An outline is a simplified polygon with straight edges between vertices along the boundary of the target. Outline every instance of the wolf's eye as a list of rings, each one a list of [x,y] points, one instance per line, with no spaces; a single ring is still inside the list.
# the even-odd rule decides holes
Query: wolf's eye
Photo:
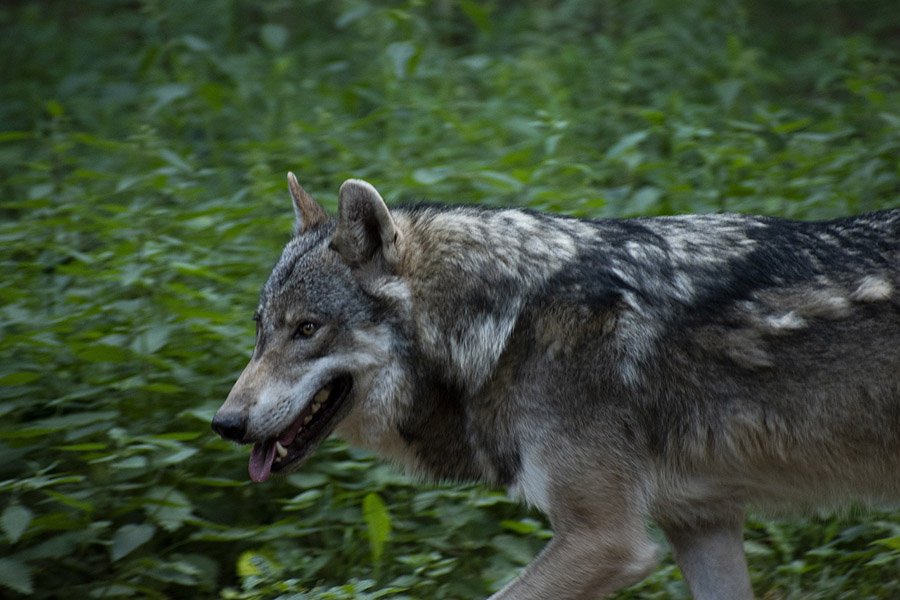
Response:
[[[312,336],[317,330],[317,324],[310,322],[301,323],[295,332],[294,337],[296,339],[303,337],[307,338]]]

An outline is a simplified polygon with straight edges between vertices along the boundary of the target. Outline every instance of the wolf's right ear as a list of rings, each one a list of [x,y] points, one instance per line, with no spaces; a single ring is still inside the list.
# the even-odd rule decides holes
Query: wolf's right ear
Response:
[[[379,258],[389,270],[394,270],[399,262],[399,246],[401,242],[401,234],[383,199],[375,188],[367,182],[351,178],[342,184],[339,194],[338,224],[332,242],[332,246],[350,267],[359,267]]]
[[[327,221],[328,217],[325,211],[300,185],[295,175],[290,171],[287,176],[289,189],[292,198],[295,215],[296,217],[294,231],[294,235],[298,235],[314,227]]]

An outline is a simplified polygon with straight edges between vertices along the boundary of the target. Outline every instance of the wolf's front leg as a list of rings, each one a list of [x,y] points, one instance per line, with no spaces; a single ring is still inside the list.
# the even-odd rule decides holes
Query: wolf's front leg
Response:
[[[657,565],[657,548],[647,537],[642,524],[637,526],[626,530],[570,529],[557,533],[536,559],[514,580],[488,600],[595,600],[645,578]]]

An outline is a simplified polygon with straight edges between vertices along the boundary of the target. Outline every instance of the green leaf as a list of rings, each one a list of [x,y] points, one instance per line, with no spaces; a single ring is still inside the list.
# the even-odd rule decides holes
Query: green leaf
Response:
[[[32,511],[16,503],[8,506],[0,517],[0,526],[11,543],[17,542],[26,530],[33,517]]]
[[[106,448],[108,444],[100,443],[83,443],[81,444],[75,444],[56,446],[56,449],[62,451],[80,452],[89,451],[98,451]]]
[[[284,26],[276,24],[264,24],[260,30],[260,35],[263,42],[269,49],[276,52],[282,50],[287,42],[288,32]]]
[[[78,499],[73,497],[70,495],[63,494],[52,490],[45,490],[46,494],[63,504],[87,512],[93,511],[94,506],[92,502]]]
[[[111,411],[86,411],[78,413],[74,413],[58,417],[49,417],[45,419],[35,420],[16,430],[1,432],[0,437],[15,439],[27,438],[44,435],[49,432],[68,430],[101,421],[108,421],[116,417],[119,413]]]
[[[148,392],[163,394],[172,394],[180,392],[184,390],[184,387],[179,385],[161,382],[154,382],[156,383],[151,383],[141,386],[141,389]]]
[[[416,59],[420,52],[417,46],[411,41],[393,42],[388,46],[385,51],[393,66],[395,75],[398,79],[402,79],[411,73],[414,68],[416,63]]]
[[[246,487],[247,482],[243,480],[238,481],[236,480],[221,478],[216,478],[208,477],[206,478],[189,478],[189,482],[197,485],[220,488],[225,487]]]
[[[33,138],[36,134],[32,132],[20,131],[5,131],[0,133],[0,143],[25,140]]]
[[[281,566],[273,557],[269,552],[264,553],[256,551],[245,551],[239,557],[236,567],[237,574],[241,577],[269,577],[277,575],[281,570]]]
[[[0,558],[0,585],[17,592],[29,595],[33,593],[33,586],[30,568],[24,562],[10,558]]]
[[[607,150],[606,155],[608,159],[616,158],[625,153],[634,149],[649,136],[649,131],[637,131],[626,135],[621,138]]]
[[[434,168],[420,168],[413,171],[412,176],[414,180],[418,183],[426,185],[431,185],[445,180],[453,171],[447,167],[436,167]]]
[[[308,507],[321,498],[323,494],[321,490],[317,489],[310,489],[295,496],[285,503],[286,510],[297,510]]]
[[[871,543],[878,545],[886,547],[895,550],[900,550],[900,536],[894,536],[892,537],[884,538],[876,540]]]
[[[156,440],[173,441],[189,441],[194,440],[203,435],[207,435],[208,432],[190,431],[174,431],[152,436],[150,439]]]
[[[782,123],[772,128],[774,132],[783,134],[786,133],[790,133],[804,128],[808,126],[812,123],[812,120],[808,118],[802,118],[804,119],[799,119],[785,123]]]
[[[160,157],[173,167],[184,173],[190,173],[194,171],[191,165],[175,152],[166,148],[158,150]]]
[[[136,336],[131,344],[131,349],[142,354],[152,354],[164,346],[165,346],[173,329],[168,325],[164,325],[160,324],[143,331]]]
[[[189,85],[182,83],[168,83],[156,87],[151,93],[156,97],[156,101],[153,106],[149,109],[149,113],[154,113],[165,107],[175,101],[182,98],[189,96],[192,90]]]
[[[363,504],[363,514],[366,524],[372,559],[376,563],[381,561],[385,545],[391,534],[391,518],[384,503],[378,494],[371,492],[364,497]]]
[[[510,175],[500,172],[488,170],[483,170],[470,174],[474,179],[484,182],[492,188],[503,193],[510,193],[520,191],[523,187],[523,183],[514,177]]]
[[[113,462],[112,466],[117,469],[131,470],[132,469],[136,470],[145,468],[147,466],[148,462],[147,458],[143,456],[137,455],[136,456],[132,456]]]
[[[171,487],[154,488],[147,496],[148,500],[146,508],[148,517],[170,532],[178,530],[186,520],[191,518],[193,506],[189,498],[181,492]]]
[[[77,357],[84,361],[94,363],[120,363],[129,360],[129,352],[124,348],[112,345],[104,344],[94,344],[83,349],[77,352]]]
[[[54,99],[46,101],[46,107],[48,112],[52,117],[56,118],[60,117],[65,113],[64,109],[62,105],[59,101]]]
[[[532,534],[538,532],[542,529],[542,524],[534,519],[523,519],[519,520],[504,520],[500,522],[501,526],[514,532],[525,535],[526,534]]]
[[[172,263],[172,267],[183,273],[188,275],[204,277],[223,283],[232,283],[229,279],[220,275],[220,274],[196,264],[190,264],[176,261]]]
[[[662,196],[662,191],[656,187],[645,186],[636,191],[626,203],[622,210],[622,216],[635,216],[648,214],[652,214],[653,210],[657,207],[659,201]]]
[[[491,29],[490,15],[489,10],[484,4],[473,0],[460,0],[460,8],[478,28],[484,34],[490,33]]]
[[[335,22],[335,26],[339,29],[343,29],[355,22],[370,14],[372,11],[372,6],[367,3],[363,3],[350,9],[339,15]]]
[[[212,47],[209,42],[202,38],[194,35],[189,34],[183,36],[181,40],[187,48],[196,52],[205,52],[210,51]]]
[[[492,539],[491,544],[494,548],[512,560],[519,564],[526,564],[531,561],[534,555],[534,551],[524,538],[507,535],[498,535]]]
[[[4,376],[0,377],[0,385],[23,385],[38,380],[41,376],[41,374],[36,372],[14,372],[16,373],[11,373]]]
[[[119,560],[150,540],[156,532],[156,526],[148,524],[129,524],[121,527],[115,532],[110,549],[110,554],[111,560],[115,562]]]

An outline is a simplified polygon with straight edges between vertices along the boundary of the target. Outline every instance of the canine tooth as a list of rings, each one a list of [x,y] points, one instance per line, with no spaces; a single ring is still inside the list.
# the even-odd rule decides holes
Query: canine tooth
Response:
[[[320,403],[324,402],[327,398],[329,394],[329,386],[321,390],[316,394],[314,398],[314,402]]]
[[[304,417],[304,420],[303,424],[307,424],[311,421],[312,417],[311,415]]]
[[[280,458],[283,458],[287,456],[288,452],[286,448],[278,441],[276,441],[275,446],[277,452]]]

